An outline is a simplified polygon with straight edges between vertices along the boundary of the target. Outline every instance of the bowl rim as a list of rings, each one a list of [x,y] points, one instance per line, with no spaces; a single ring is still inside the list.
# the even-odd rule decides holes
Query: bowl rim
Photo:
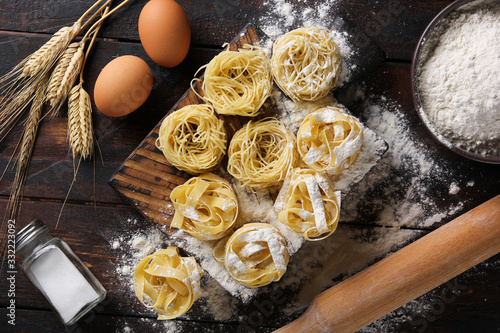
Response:
[[[435,27],[442,21],[442,19],[458,8],[470,3],[483,0],[456,0],[439,12],[429,23],[419,39],[417,46],[413,54],[411,67],[412,93],[412,97],[415,109],[422,122],[431,134],[432,138],[454,152],[464,157],[480,162],[494,164],[500,164],[500,156],[486,155],[476,153],[466,150],[455,145],[448,139],[440,133],[436,127],[428,117],[422,105],[418,87],[418,67],[420,58],[425,42],[433,32]]]

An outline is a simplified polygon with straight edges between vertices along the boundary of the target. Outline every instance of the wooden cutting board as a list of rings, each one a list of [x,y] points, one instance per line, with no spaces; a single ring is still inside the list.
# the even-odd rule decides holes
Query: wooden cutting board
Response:
[[[192,176],[175,168],[168,163],[163,154],[155,145],[161,124],[161,120],[124,162],[112,177],[109,183],[146,217],[156,224],[169,226],[173,217],[167,213],[166,208],[170,202],[169,197],[172,189],[188,180]],[[231,50],[236,50],[246,44],[259,45],[259,39],[256,29],[251,25],[247,25],[242,31],[230,44]],[[179,100],[166,115],[187,105],[204,103],[190,88]],[[223,117],[229,137],[248,120],[243,117]],[[166,227],[163,232],[170,234],[175,230]],[[196,85],[197,91],[201,91],[201,80]]]
[[[172,190],[177,186],[182,184],[192,176],[175,168],[168,163],[163,154],[155,145],[161,123],[161,120],[124,162],[112,177],[109,183],[115,189],[133,205],[143,215],[157,225],[168,235],[178,237],[177,229],[169,227],[173,216],[173,209],[169,197]],[[357,65],[351,74],[351,80],[383,61],[385,56],[382,50],[365,36],[356,27],[339,18],[334,21],[332,28],[338,31],[346,31],[350,43],[363,42],[355,56],[350,60]],[[230,42],[230,50],[236,50],[246,44],[260,45],[259,33],[253,25],[249,24]],[[220,116],[225,122],[229,142],[233,134],[251,118],[235,116]],[[191,104],[199,104],[204,102],[189,88],[165,117],[173,111]],[[232,294],[244,302],[250,301],[250,297],[246,297],[240,291]],[[194,88],[201,93],[201,81],[199,81]],[[377,154],[379,158],[387,147],[384,147]],[[271,115],[265,113],[258,118]],[[182,248],[182,239],[180,242],[178,246]],[[186,233],[186,237],[192,237]]]

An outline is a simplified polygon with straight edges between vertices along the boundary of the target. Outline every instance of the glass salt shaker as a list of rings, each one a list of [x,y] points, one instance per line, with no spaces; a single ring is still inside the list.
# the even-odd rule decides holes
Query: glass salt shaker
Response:
[[[44,295],[65,325],[71,325],[76,322],[106,297],[106,290],[85,265],[70,248],[65,241],[53,237],[45,225],[39,220],[34,220],[16,234],[16,254],[22,261],[20,267],[29,279]]]

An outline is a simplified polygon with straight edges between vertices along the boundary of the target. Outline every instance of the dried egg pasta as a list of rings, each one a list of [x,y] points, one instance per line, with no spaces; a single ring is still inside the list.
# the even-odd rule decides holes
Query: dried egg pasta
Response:
[[[331,174],[336,174],[349,167],[355,160],[361,148],[363,141],[363,136],[362,127],[358,119],[342,111],[336,107],[325,107],[317,110],[305,117],[297,133],[297,147],[302,160],[310,167],[318,171],[325,171]]]
[[[341,57],[339,47],[332,41],[330,30],[314,27],[305,27],[291,31],[277,39],[273,45],[273,52],[271,60],[272,74],[276,83],[284,93],[295,101],[305,100],[306,101],[315,101],[327,95],[336,85],[341,63]]]
[[[243,48],[238,51],[225,50],[215,57],[205,66],[200,69],[205,69],[202,85],[203,97],[199,96],[206,102],[212,104],[217,113],[226,115],[255,116],[259,113],[259,109],[272,92],[272,78],[269,60],[261,48],[246,44]],[[195,83],[198,79],[193,80]]]
[[[237,198],[229,182],[211,173],[207,173],[190,179],[185,183],[174,188],[170,195],[171,200],[175,209],[175,212],[171,226],[185,231],[197,238],[203,240],[210,240],[219,239],[225,236],[233,229],[238,213],[238,203]]]
[[[267,223],[247,223],[236,231],[227,239],[222,240],[214,250],[214,256],[219,262],[223,263],[231,276],[239,283],[251,288],[257,288],[279,280],[286,271],[289,255],[285,239],[276,228]]]
[[[159,313],[158,320],[173,319],[183,314],[190,309],[195,300],[199,298],[201,292],[200,285],[200,281],[203,271],[194,258],[190,257],[180,257],[177,247],[169,247],[146,257],[140,261],[135,270],[134,275],[134,289],[137,296],[141,303],[147,307],[152,308]]]
[[[273,118],[267,118],[256,122],[249,122],[234,134],[229,146],[228,153],[228,172],[245,186],[256,188],[261,188],[276,185],[284,179],[289,169],[293,167],[297,161],[298,157],[295,146],[295,139],[292,133],[287,130],[281,122]]]
[[[287,177],[281,189],[275,204],[275,208],[278,212],[278,217],[279,221],[293,230],[302,234],[305,239],[309,241],[323,239],[331,235],[337,227],[340,213],[340,191],[334,191],[328,178],[313,170],[307,169],[295,168]]]
[[[217,118],[211,106],[203,104],[196,104],[186,106],[173,112],[163,120],[159,130],[159,134],[156,144],[157,148],[161,150],[169,163],[178,168],[191,174],[197,174],[210,171],[216,169],[226,150],[227,140],[227,136],[223,121]]]

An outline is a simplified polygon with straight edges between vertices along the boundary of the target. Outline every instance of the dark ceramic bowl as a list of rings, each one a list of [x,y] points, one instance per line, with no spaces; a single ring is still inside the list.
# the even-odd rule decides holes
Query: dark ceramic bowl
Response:
[[[430,23],[422,35],[413,56],[412,63],[412,70],[411,74],[412,80],[413,99],[416,110],[420,118],[435,140],[460,155],[473,160],[486,163],[496,164],[500,164],[500,155],[485,155],[466,150],[453,144],[450,140],[440,133],[434,124],[428,117],[424,109],[422,104],[418,86],[418,73],[420,61],[422,59],[426,44],[431,36],[435,31],[442,20],[453,11],[462,6],[478,0],[457,0],[452,3],[442,10]]]

